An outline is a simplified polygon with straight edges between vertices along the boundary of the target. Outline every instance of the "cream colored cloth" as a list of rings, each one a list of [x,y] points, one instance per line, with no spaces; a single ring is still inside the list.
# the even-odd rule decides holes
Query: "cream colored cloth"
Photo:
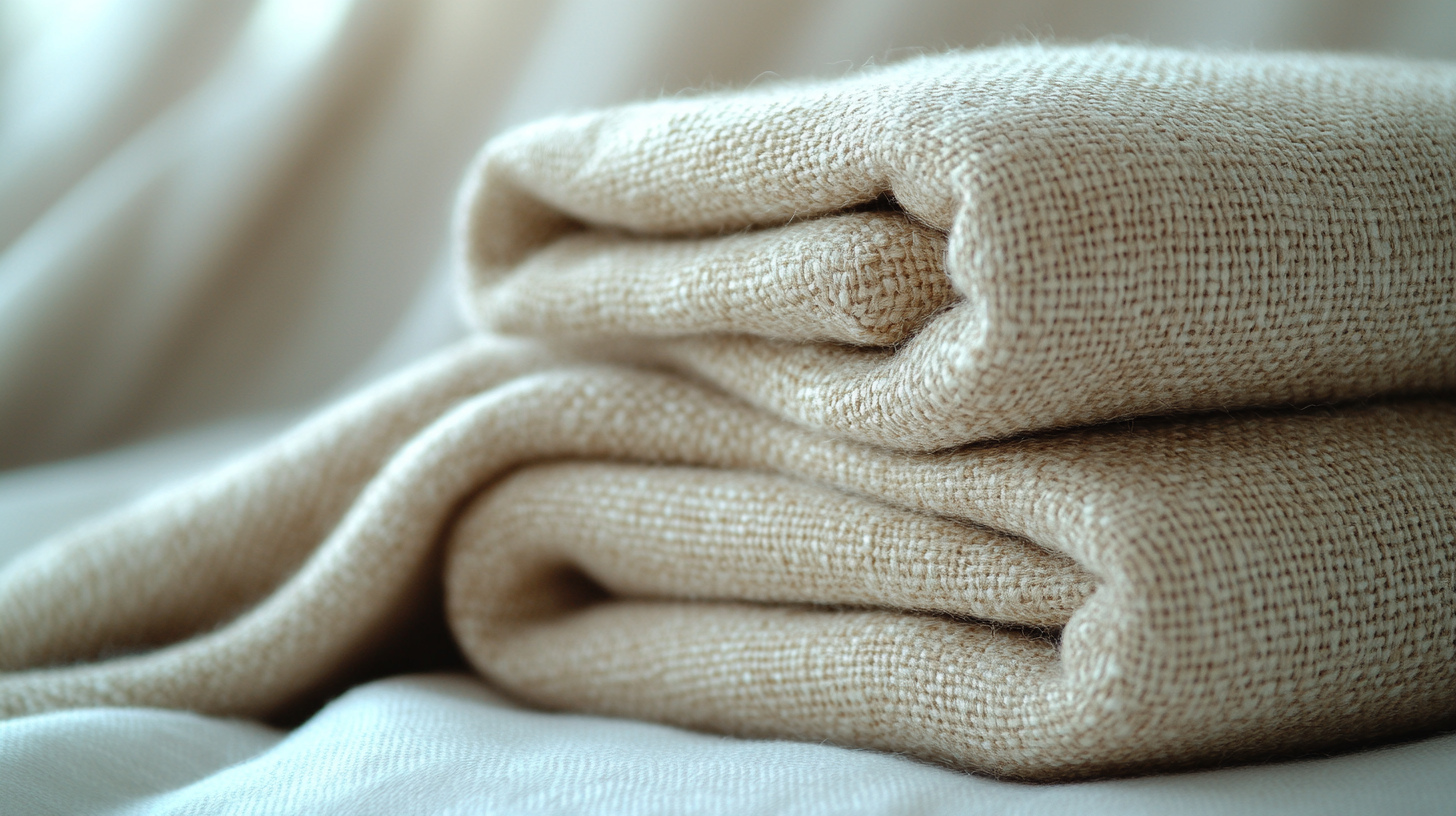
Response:
[[[244,461],[55,540],[0,574],[0,707],[11,715],[93,704],[157,705],[250,716],[290,715],[429,628],[443,588],[448,625],[476,668],[514,695],[542,705],[650,718],[707,729],[869,746],[1027,780],[1117,774],[1325,750],[1443,727],[1456,715],[1456,600],[1449,578],[1456,538],[1456,410],[1440,399],[1125,422],[928,454],[914,450],[1126,415],[1443,388],[1451,375],[1450,153],[1452,72],[1448,66],[1314,57],[1230,57],[1105,47],[1008,49],[922,60],[832,83],[652,105],[530,127],[491,146],[460,213],[461,244],[475,274],[470,306],[501,327],[571,335],[614,356],[663,360],[702,374],[797,423],[676,375],[597,365],[523,341],[477,338],[349,400]],[[1273,128],[1316,112],[1313,129]],[[599,222],[580,230],[562,212]]]
[[[790,736],[887,749],[1020,778],[1060,778],[1278,755],[1421,731],[1451,722],[1456,610],[1449,579],[1456,472],[1456,412],[1443,402],[1136,423],[927,456],[880,451],[772,419],[734,400],[667,375],[556,363],[517,346],[484,341],[463,346],[333,410],[243,462],[33,551],[0,576],[3,665],[0,700],[9,715],[84,705],[156,705],[247,716],[273,715],[337,681],[412,618],[440,573],[438,539],[454,529],[445,568],[449,623],[472,662],[506,690],[537,704],[648,718],[741,734]],[[456,525],[455,511],[484,487]]]
[[[457,217],[471,310],[487,329],[622,344],[628,358],[665,361],[721,384],[771,411],[866,442],[916,451],[1128,416],[1334,400],[1456,387],[1456,196],[1456,65],[1328,56],[1203,53],[1122,46],[1013,47],[925,58],[825,84],[768,86],[745,93],[674,99],[541,122],[502,137],[485,149]]]

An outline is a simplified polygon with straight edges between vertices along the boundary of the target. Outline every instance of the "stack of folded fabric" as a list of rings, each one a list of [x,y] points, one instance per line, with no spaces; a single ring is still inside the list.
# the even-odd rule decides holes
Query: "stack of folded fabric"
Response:
[[[270,717],[332,687],[441,602],[458,646],[482,675],[523,701],[746,735],[793,737],[883,749],[1019,779],[1061,779],[1297,755],[1429,732],[1456,724],[1456,407],[1440,395],[1456,383],[1456,66],[1346,57],[1193,53],[1122,46],[1016,47],[924,58],[831,81],[668,100],[530,125],[489,144],[466,186],[457,226],[468,309],[486,332],[328,411],[251,457],[54,541],[0,574],[0,712],[17,714],[98,703],[169,706]]]

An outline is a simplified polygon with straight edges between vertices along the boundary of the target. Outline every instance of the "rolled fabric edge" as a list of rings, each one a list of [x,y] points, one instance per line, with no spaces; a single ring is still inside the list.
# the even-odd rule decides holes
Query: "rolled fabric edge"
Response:
[[[490,289],[537,250],[579,230],[618,229],[706,242],[720,229],[778,229],[795,219],[821,219],[888,194],[918,222],[949,234],[944,272],[963,302],[937,314],[878,367],[883,352],[744,336],[761,330],[754,322],[705,321],[697,337],[644,338],[624,359],[642,358],[641,347],[772,412],[864,442],[915,452],[1138,416],[1297,405],[1456,389],[1456,186],[1456,66],[1340,55],[1200,52],[1112,45],[1057,47],[1034,45],[926,57],[828,82],[773,85],[742,93],[667,100],[536,123],[487,144],[462,189],[455,227],[463,302],[478,321],[489,312]],[[574,328],[587,344],[630,336],[627,326],[595,332]],[[734,344],[755,346],[744,360],[723,359]]]

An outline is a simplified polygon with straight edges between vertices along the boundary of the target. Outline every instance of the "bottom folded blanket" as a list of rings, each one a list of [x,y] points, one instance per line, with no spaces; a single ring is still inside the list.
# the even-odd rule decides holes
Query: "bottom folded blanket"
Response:
[[[872,449],[774,419],[721,394],[667,375],[570,363],[523,345],[475,339],[328,412],[249,458],[48,544],[0,575],[0,713],[11,715],[93,704],[155,705],[265,717],[308,696],[372,653],[444,576],[447,620],[477,670],[514,696],[544,706],[639,717],[735,734],[783,736],[878,748],[1020,779],[1062,779],[1291,755],[1430,731],[1456,722],[1456,406],[1438,400],[1129,422],[920,456]]]

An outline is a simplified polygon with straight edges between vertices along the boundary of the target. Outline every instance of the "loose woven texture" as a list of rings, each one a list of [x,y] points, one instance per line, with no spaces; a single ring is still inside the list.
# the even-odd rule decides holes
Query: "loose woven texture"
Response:
[[[463,194],[457,222],[469,310],[484,328],[551,338],[571,337],[596,350],[607,339],[623,341],[615,354],[687,368],[779,414],[867,442],[908,450],[929,450],[1028,431],[1151,414],[1323,401],[1456,386],[1456,66],[1340,56],[1185,52],[1128,46],[1047,47],[1032,45],[929,57],[817,84],[769,85],[746,92],[670,99],[532,124],[488,144]]]
[[[1000,436],[1121,417],[1451,388],[1456,360],[1452,153],[1456,140],[1456,72],[1449,66],[1339,57],[1222,55],[1104,46],[1081,48],[1018,47],[924,59],[831,82],[661,102],[534,125],[489,145],[464,194],[458,225],[469,307],[487,327],[566,340],[570,350],[478,336],[340,404],[249,458],[54,540],[0,574],[0,714],[103,704],[170,706],[232,716],[273,716],[340,682],[445,589],[447,623],[472,664],[509,693],[544,706],[641,717],[728,733],[802,738],[890,750],[1021,779],[1079,778],[1327,750],[1456,725],[1456,407],[1439,398],[1135,420],[990,442]],[[710,381],[581,361],[586,356],[669,363]]]
[[[1439,728],[1452,721],[1455,656],[1456,408],[1441,402],[1140,422],[927,455],[888,452],[797,426],[671,375],[575,364],[521,347],[475,340],[363,394],[222,472],[55,541],[0,575],[0,708],[9,715],[96,704],[177,706],[221,715],[266,716],[300,700],[379,648],[384,634],[438,579],[443,535],[449,623],[473,663],[508,692],[542,705],[655,719],[729,733],[807,738],[900,751],[954,765],[1030,779],[1070,778],[1275,755]]]
[[[1449,579],[1456,560],[1456,414],[1448,404],[1411,404],[1398,407],[1229,418],[1106,429],[921,459],[811,443],[779,426],[725,437],[757,465],[781,468],[928,512],[994,526],[993,547],[1020,547],[1023,563],[992,566],[1013,597],[1039,596],[1041,617],[1007,615],[998,585],[972,597],[975,529],[952,547],[920,531],[897,529],[894,509],[840,499],[857,509],[841,516],[766,477],[638,466],[552,465],[523,472],[469,510],[457,530],[447,571],[451,624],[478,669],[503,687],[535,704],[662,720],[729,733],[796,737],[887,749],[1023,779],[1063,778],[1285,754],[1451,723],[1456,710],[1456,592]],[[960,620],[958,615],[1054,625],[1058,600],[1080,601],[1056,644],[1047,635]],[[1097,580],[1090,597],[1077,574],[1038,552],[1038,546],[1071,556]],[[700,405],[692,411],[720,427],[739,425]],[[763,603],[853,604],[851,609],[788,607]],[[673,388],[662,399],[697,401]]]

